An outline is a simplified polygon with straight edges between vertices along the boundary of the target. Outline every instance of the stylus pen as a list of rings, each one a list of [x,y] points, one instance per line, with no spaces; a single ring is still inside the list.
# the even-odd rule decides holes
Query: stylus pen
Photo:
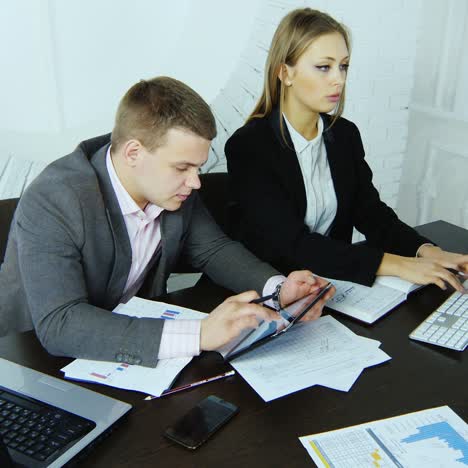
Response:
[[[274,294],[271,294],[266,296],[260,297],[249,302],[255,304],[260,304],[269,300],[273,298]]]
[[[260,304],[265,302],[273,298],[274,294],[268,294],[270,295],[260,297],[249,302],[255,304]]]
[[[211,377],[198,381],[171,389],[165,390],[159,397],[150,395],[149,395],[143,399],[147,401],[158,398],[185,390],[189,389],[211,382],[231,376],[235,374],[235,370],[231,370],[222,374]]]

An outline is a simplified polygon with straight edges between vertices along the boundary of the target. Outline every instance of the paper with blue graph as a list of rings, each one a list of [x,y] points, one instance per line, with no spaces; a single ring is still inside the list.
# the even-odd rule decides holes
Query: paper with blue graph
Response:
[[[447,406],[443,406],[337,430],[300,437],[301,442],[318,467],[331,468],[350,468],[361,467],[384,468],[388,467],[409,468],[429,467],[434,468],[466,468],[468,464],[468,425],[454,412]]]
[[[155,396],[160,396],[162,392],[168,388],[183,368],[190,362],[192,357],[159,360],[157,366],[153,368],[123,363],[78,359],[61,369],[65,374],[65,378],[93,382],[125,389],[138,391]],[[189,309],[160,302],[151,301],[135,297],[125,304],[120,304],[113,312],[136,317],[162,318],[167,320],[182,319],[203,319],[207,314]]]

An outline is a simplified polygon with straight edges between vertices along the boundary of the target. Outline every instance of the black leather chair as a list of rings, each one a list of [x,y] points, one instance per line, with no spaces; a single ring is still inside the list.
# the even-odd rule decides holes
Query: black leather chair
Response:
[[[224,232],[229,235],[231,231],[229,221],[229,212],[230,208],[228,184],[228,173],[205,173],[200,175],[201,187],[198,192],[205,205],[214,219]],[[197,271],[182,258],[181,258],[175,268],[173,273],[193,273]]]
[[[0,200],[0,264],[3,262],[10,228],[11,222],[16,208],[19,200],[19,198],[15,198],[9,199]]]
[[[206,173],[200,175],[201,185],[199,192],[201,198],[215,220],[225,233],[229,235],[230,231],[231,231],[229,223],[229,214],[230,206],[228,184],[228,173]]]
[[[25,316],[21,313],[2,308],[0,311],[0,337],[10,333],[31,330],[33,326],[29,315]],[[13,199],[0,200],[0,269],[2,266],[12,219],[19,200],[17,197]],[[0,467],[4,465],[0,463]]]

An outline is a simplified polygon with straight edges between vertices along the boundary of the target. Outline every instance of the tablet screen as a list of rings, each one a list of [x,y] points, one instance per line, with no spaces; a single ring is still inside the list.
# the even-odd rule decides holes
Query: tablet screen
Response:
[[[261,321],[257,329],[248,329],[243,332],[235,339],[219,350],[223,357],[227,359],[244,351],[255,343],[272,338],[285,331],[304,315],[326,292],[331,286],[330,282],[319,293],[315,292],[293,303],[278,312],[281,316],[281,319],[270,322]]]

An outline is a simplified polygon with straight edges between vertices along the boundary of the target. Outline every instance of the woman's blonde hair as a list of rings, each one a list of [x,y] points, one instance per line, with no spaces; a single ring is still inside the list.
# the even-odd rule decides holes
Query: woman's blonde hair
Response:
[[[274,107],[279,106],[280,126],[281,132],[284,137],[282,115],[283,111],[285,91],[283,82],[278,77],[282,64],[294,66],[310,44],[321,36],[336,32],[341,34],[350,52],[350,38],[346,27],[327,14],[320,11],[307,8],[292,10],[283,18],[275,32],[270,47],[265,67],[264,86],[262,94],[254,109],[246,121],[267,116],[272,112]],[[345,88],[343,88],[339,102],[333,116],[332,124],[342,115],[344,109],[345,93]]]

